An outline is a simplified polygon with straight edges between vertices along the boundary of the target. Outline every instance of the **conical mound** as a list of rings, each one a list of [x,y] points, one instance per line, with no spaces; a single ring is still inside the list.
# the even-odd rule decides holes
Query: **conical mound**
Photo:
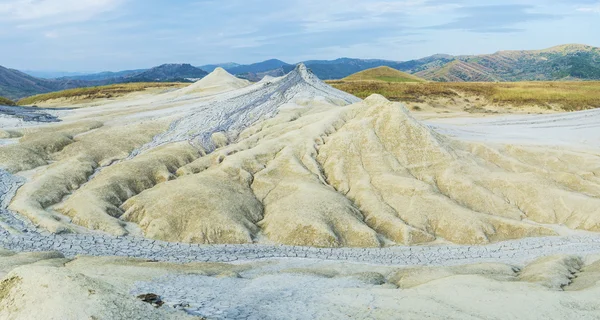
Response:
[[[292,103],[304,104],[320,100],[337,105],[344,105],[360,101],[361,100],[351,95],[333,88],[320,80],[301,63],[294,70],[283,77],[274,79],[276,81],[259,83],[220,97],[217,101],[213,101],[200,105],[187,116],[173,123],[167,132],[156,137],[152,143],[144,147],[143,151],[166,143],[187,140],[198,146],[210,151],[215,149],[215,143],[212,138],[215,133],[225,133],[227,140],[232,140],[244,129],[257,121],[272,118],[277,112],[280,106]],[[214,78],[226,78],[221,70],[217,72]]]
[[[179,90],[180,93],[185,94],[190,94],[194,93],[211,91],[216,92],[222,92],[239,89],[250,85],[250,82],[246,80],[238,78],[228,73],[225,69],[219,67],[202,79],[187,87]]]

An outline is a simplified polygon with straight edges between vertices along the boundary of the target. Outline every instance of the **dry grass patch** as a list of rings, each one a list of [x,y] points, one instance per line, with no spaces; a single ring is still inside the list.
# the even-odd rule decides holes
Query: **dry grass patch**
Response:
[[[144,91],[148,89],[168,89],[172,88],[174,89],[186,87],[190,83],[163,83],[159,82],[155,83],[139,82],[141,83],[128,83],[94,87],[80,88],[72,89],[33,96],[21,99],[16,103],[19,105],[31,105],[51,100],[62,99],[105,99],[123,96],[124,95],[135,92]]]
[[[447,83],[443,82],[409,83],[362,81],[329,81],[330,85],[364,99],[372,94],[380,94],[393,101],[418,102],[422,101],[426,98],[458,98],[462,96],[472,96],[485,99],[488,103],[500,105],[523,106],[537,106],[550,108],[552,105],[567,111],[587,110],[600,107],[600,82],[596,81],[586,82],[525,82],[503,83]]]

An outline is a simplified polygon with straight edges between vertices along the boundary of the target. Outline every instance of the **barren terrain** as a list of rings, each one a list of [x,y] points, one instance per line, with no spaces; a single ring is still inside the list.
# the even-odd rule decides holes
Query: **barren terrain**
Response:
[[[0,258],[0,265],[6,274],[0,286],[0,314],[8,319],[28,319],[43,311],[47,316],[62,319],[61,310],[72,310],[67,319],[182,318],[201,316],[210,319],[274,319],[419,318],[423,316],[455,318],[503,318],[526,314],[526,309],[536,304],[546,318],[561,319],[573,314],[582,319],[600,319],[596,299],[600,242],[600,115],[596,110],[538,115],[512,115],[477,117],[454,112],[441,113],[406,109],[405,105],[374,94],[363,100],[328,86],[300,64],[291,74],[251,84],[219,69],[193,85],[166,92],[131,95],[112,101],[79,103],[75,109],[26,110],[61,120],[48,125],[14,111],[0,119],[0,246],[8,250]],[[134,297],[148,293],[158,294],[167,305],[156,309]],[[27,307],[57,289],[60,293],[37,310]],[[87,302],[69,307],[69,299]]]

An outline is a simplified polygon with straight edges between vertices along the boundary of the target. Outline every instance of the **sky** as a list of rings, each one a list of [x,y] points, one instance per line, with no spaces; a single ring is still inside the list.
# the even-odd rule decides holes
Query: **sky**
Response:
[[[439,53],[456,54],[480,54],[506,50],[542,49],[561,44],[576,43],[600,46],[600,0],[487,0],[210,0],[0,0],[0,65],[24,70],[85,72],[126,70],[151,67],[165,63],[189,63],[196,65],[227,62],[250,63],[277,58],[289,63],[317,59],[333,59],[341,57],[386,59],[404,61]]]

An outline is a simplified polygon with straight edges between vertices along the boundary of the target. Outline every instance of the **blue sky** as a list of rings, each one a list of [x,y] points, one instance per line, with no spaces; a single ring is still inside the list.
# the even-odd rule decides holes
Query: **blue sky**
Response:
[[[490,53],[501,50],[540,49],[564,43],[579,43],[600,46],[600,0],[505,0],[501,1],[445,0],[163,0],[0,0],[0,65],[27,70],[95,71],[143,68],[166,63],[191,63],[195,65],[230,61],[249,63],[276,57],[290,63],[312,59],[329,59],[344,57],[408,60],[437,53],[464,54]]]

